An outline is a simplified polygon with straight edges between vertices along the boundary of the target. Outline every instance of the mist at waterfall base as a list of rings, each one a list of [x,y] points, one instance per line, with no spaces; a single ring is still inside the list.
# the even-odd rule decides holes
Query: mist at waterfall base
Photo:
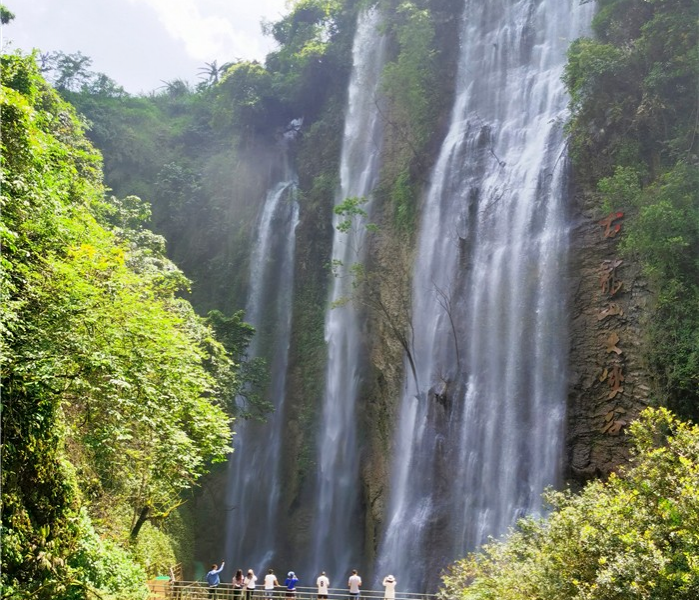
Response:
[[[568,100],[561,79],[567,46],[587,29],[594,7],[575,0],[466,0],[461,18],[459,70],[450,124],[435,164],[422,206],[412,288],[415,376],[406,362],[404,387],[395,426],[389,494],[375,565],[362,556],[367,546],[361,502],[360,457],[356,412],[364,359],[363,316],[352,303],[328,311],[325,322],[328,363],[317,443],[317,475],[311,486],[314,539],[309,548],[294,548],[295,565],[274,565],[279,515],[279,454],[284,409],[281,403],[266,426],[246,423],[239,427],[237,450],[231,465],[228,505],[236,508],[228,517],[226,556],[257,569],[294,569],[304,585],[312,585],[321,569],[329,573],[332,587],[344,587],[350,568],[360,568],[367,588],[379,589],[382,576],[395,574],[399,591],[435,591],[443,568],[494,536],[502,535],[521,515],[541,513],[541,491],[559,481],[564,431],[568,341],[566,295],[568,228],[566,205],[568,195],[567,164],[563,125]],[[338,203],[349,197],[367,197],[366,211],[372,211],[371,193],[377,182],[383,132],[375,102],[380,102],[380,74],[385,58],[384,36],[377,34],[381,18],[376,9],[361,14],[355,39],[342,151]],[[266,272],[266,264],[278,264],[272,242],[263,250],[261,217],[252,265],[247,320],[260,327],[261,310],[252,299],[291,294],[292,281],[281,284],[282,271]],[[335,233],[332,257],[346,267],[365,260],[363,226]],[[275,399],[283,404],[286,359],[278,358],[273,368]],[[271,189],[264,205],[272,204],[294,187],[290,178]],[[346,278],[339,277],[331,284],[331,302],[347,295]],[[278,310],[275,335],[282,337],[290,319]],[[272,354],[281,357],[290,345],[287,335]],[[264,282],[276,280],[288,292],[271,292]],[[290,226],[299,215],[268,219]]]

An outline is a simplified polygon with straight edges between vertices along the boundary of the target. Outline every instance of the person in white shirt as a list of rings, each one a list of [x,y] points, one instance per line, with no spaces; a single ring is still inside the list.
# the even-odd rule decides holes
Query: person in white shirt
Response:
[[[254,591],[256,586],[257,577],[252,569],[249,569],[246,576],[244,580],[245,594],[245,600],[251,600]]]
[[[318,592],[317,594],[318,600],[323,600],[328,598],[328,590],[330,582],[324,570],[317,579],[316,582],[318,588]]]
[[[385,588],[384,600],[395,600],[395,593],[396,581],[393,575],[389,575],[384,578],[382,583]]]
[[[361,584],[362,586],[362,581],[356,570],[353,570],[351,575],[348,580],[348,585],[350,597],[354,599],[359,598],[360,590]]]
[[[273,598],[274,592],[274,588],[279,586],[279,582],[274,574],[273,569],[269,569],[267,574],[264,579],[264,594],[265,598],[269,599]]]

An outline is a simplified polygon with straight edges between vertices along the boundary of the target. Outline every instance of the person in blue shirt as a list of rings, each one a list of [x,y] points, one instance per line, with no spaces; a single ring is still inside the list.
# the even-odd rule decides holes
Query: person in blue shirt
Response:
[[[296,585],[299,581],[294,572],[290,571],[284,583],[285,583],[287,589],[286,598],[294,598],[296,593]]]
[[[213,564],[211,569],[206,575],[206,579],[208,583],[209,589],[209,596],[214,598],[216,594],[216,589],[220,583],[220,577],[219,575],[224,568],[226,562],[222,560],[220,568],[215,564]]]

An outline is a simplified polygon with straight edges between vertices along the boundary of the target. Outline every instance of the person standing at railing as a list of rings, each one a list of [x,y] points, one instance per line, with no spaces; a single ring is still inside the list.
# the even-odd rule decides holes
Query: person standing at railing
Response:
[[[242,590],[244,585],[244,578],[242,570],[238,568],[232,581],[233,593],[233,599],[239,599],[242,594]]]
[[[226,562],[222,560],[220,568],[215,564],[213,564],[210,571],[206,574],[206,578],[208,585],[209,591],[209,595],[212,599],[216,597],[216,590],[220,583],[220,577],[219,575],[224,568]]]
[[[328,589],[330,584],[329,580],[324,570],[317,579],[316,582],[318,588],[318,592],[317,596],[318,600],[327,600],[328,596]]]
[[[357,569],[353,570],[352,569],[352,573],[348,580],[348,585],[350,597],[354,600],[359,598],[360,592],[360,588],[362,584],[361,578],[358,574]]]
[[[274,595],[274,591],[275,587],[279,587],[279,582],[274,574],[273,569],[269,569],[267,574],[264,579],[264,593],[265,599],[272,599]]]
[[[395,593],[396,581],[393,575],[389,575],[384,578],[382,583],[385,588],[384,600],[395,600]]]
[[[257,577],[252,569],[249,569],[246,576],[244,580],[245,594],[245,600],[251,600],[256,586]]]
[[[289,571],[287,577],[285,581],[285,585],[287,589],[286,596],[288,598],[294,598],[296,594],[296,586],[299,580],[293,571]]]

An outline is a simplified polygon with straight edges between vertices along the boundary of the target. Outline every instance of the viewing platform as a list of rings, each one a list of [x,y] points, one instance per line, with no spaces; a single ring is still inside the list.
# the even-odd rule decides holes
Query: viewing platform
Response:
[[[206,581],[187,581],[156,579],[148,583],[151,592],[149,600],[207,600],[211,598],[218,600],[267,600],[264,589],[258,585],[249,597],[244,590],[234,589],[231,583],[221,583],[212,595]],[[317,587],[310,587],[296,586],[296,593],[290,595],[284,587],[275,588],[272,600],[318,600]],[[396,588],[394,599],[399,600],[436,600],[436,594],[425,594],[406,592]],[[329,588],[327,600],[356,600],[349,593],[346,588]],[[386,597],[384,590],[362,590],[357,600],[382,600]]]

